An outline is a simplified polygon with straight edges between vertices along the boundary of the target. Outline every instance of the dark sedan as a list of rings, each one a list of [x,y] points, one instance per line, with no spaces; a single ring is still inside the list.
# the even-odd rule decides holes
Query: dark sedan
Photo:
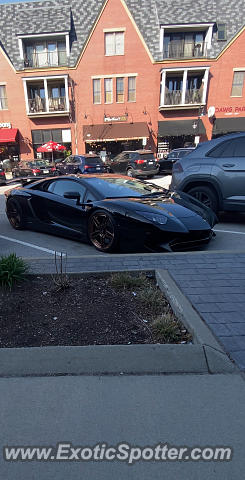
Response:
[[[203,243],[208,243],[212,236],[212,228],[216,221],[216,217],[211,210],[189,195],[171,192],[155,185],[123,176],[106,174],[95,176],[72,176],[43,179],[23,187],[18,187],[6,192],[6,211],[10,224],[16,229],[30,229],[77,239],[85,242],[89,242],[102,252],[110,252],[120,249],[130,251],[142,250],[146,245],[151,248],[159,247],[169,250],[189,249],[198,246]]]
[[[135,151],[124,151],[119,154],[111,160],[109,164],[111,173],[115,173],[125,175],[132,177],[140,177],[151,178],[158,173],[158,163],[152,151],[148,150],[137,150]]]
[[[5,185],[6,183],[6,178],[4,170],[0,167],[0,185]]]
[[[19,177],[40,176],[46,176],[55,175],[57,174],[56,167],[55,167],[51,165],[47,162],[40,160],[36,160],[31,161],[23,161],[19,162],[17,166],[15,166],[12,170],[12,174],[13,178]]]
[[[99,155],[91,154],[86,154],[82,155],[72,155],[64,159],[63,161],[56,164],[57,171],[62,175],[71,174],[76,174],[80,173],[84,174],[103,173],[107,171],[105,166]]]
[[[187,155],[192,152],[195,148],[196,147],[189,147],[187,148],[183,148],[173,149],[167,156],[167,158],[160,159],[158,162],[159,166],[159,173],[164,173],[171,174],[173,165],[177,160]]]

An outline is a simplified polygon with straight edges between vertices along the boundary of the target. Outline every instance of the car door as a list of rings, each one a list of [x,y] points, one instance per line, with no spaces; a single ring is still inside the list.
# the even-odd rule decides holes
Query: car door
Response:
[[[57,164],[57,168],[60,172],[60,173],[64,175],[67,174],[73,173],[72,169],[73,171],[74,156],[71,155],[63,160],[64,161]]]
[[[224,201],[227,206],[230,204],[244,205],[245,201],[245,135],[225,141],[220,144],[207,155],[214,158],[214,164],[212,168],[211,174],[216,177],[220,185],[220,188],[222,192]]]
[[[85,238],[87,230],[86,226],[87,210],[74,199],[68,199],[64,197],[64,194],[68,192],[78,192],[80,195],[80,203],[82,203],[87,188],[78,181],[70,179],[56,179],[48,184],[47,188],[43,197],[42,206],[46,208],[45,212],[46,218],[49,224],[57,229],[57,232],[67,236],[75,236],[79,238]]]

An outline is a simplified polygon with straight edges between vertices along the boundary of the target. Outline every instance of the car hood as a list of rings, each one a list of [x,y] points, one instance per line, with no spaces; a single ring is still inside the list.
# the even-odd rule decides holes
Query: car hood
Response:
[[[130,197],[113,199],[113,203],[116,202],[128,210],[132,211],[136,211],[143,214],[145,212],[155,214],[153,213],[163,214],[171,220],[178,219],[187,226],[189,222],[188,219],[196,219],[201,224],[205,225],[201,220],[213,227],[217,221],[217,217],[210,209],[192,197],[182,192],[166,192],[161,195],[144,197]]]

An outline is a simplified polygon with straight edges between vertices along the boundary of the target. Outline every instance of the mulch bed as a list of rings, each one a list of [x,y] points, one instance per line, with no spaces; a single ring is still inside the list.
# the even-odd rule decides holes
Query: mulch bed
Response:
[[[172,343],[189,343],[191,339],[185,328],[176,320],[169,304],[158,288],[158,293],[161,298],[161,304],[152,316],[152,306],[146,304],[140,300],[141,292],[143,287],[119,288],[112,286],[110,274],[86,274],[69,278],[69,287],[58,292],[51,276],[28,276],[26,280],[14,286],[11,291],[5,288],[0,287],[0,347],[31,347],[64,345],[68,346],[91,345],[126,344],[166,343],[166,339],[159,338],[152,329],[152,322],[157,315],[171,315],[177,326],[177,335]],[[154,276],[146,273],[146,288],[156,288]],[[172,341],[167,339],[167,344]]]

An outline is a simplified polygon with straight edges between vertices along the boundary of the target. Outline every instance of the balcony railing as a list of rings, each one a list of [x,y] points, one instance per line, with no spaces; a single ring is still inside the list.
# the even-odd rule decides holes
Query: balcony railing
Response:
[[[49,98],[47,103],[49,108],[47,110],[46,104],[46,100],[43,98],[38,97],[34,99],[28,99],[29,113],[29,114],[42,113],[47,113],[51,112],[53,113],[58,112],[67,111],[66,101],[66,97]]]
[[[44,52],[34,53],[25,57],[24,62],[25,69],[26,68],[37,68],[48,67],[63,66],[67,65],[67,55],[66,50],[56,50],[58,51],[50,52]]]
[[[197,58],[206,56],[207,48],[207,44],[204,42],[188,42],[176,40],[172,40],[166,45],[164,45],[164,58]]]
[[[185,105],[198,104],[202,103],[203,89],[187,89],[185,95],[184,102],[182,102],[182,90],[175,90],[170,92],[166,91],[165,94],[165,98],[164,103],[167,107],[167,105],[171,106],[171,105],[175,106],[180,105]]]

